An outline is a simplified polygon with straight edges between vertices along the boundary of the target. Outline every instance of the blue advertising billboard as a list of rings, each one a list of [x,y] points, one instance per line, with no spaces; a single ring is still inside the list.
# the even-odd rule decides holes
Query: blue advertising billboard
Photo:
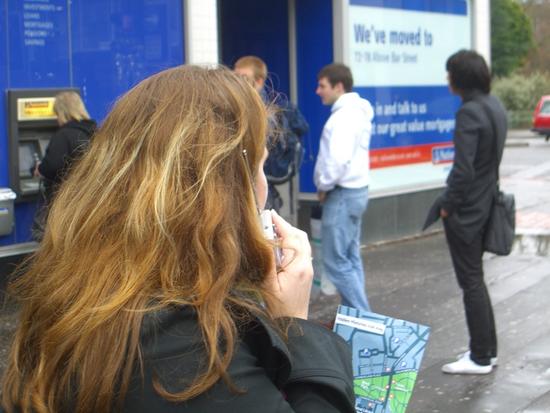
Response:
[[[397,0],[349,0],[349,24],[347,28],[349,64],[354,77],[356,91],[371,102],[375,111],[370,157],[372,173],[371,190],[375,193],[394,193],[418,190],[443,184],[452,163],[454,152],[452,141],[454,126],[454,116],[460,101],[449,93],[447,84],[445,62],[449,56],[460,49],[471,49],[471,21],[469,5],[466,0],[401,1]]]

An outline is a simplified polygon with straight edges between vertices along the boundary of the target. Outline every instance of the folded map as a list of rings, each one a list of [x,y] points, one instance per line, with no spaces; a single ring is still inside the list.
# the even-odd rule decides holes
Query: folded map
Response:
[[[352,358],[354,377],[354,389],[356,396],[356,412],[361,413],[404,413],[410,400],[431,328],[419,324],[369,312],[363,312],[350,307],[340,306],[335,320],[334,331],[346,340],[352,349]]]

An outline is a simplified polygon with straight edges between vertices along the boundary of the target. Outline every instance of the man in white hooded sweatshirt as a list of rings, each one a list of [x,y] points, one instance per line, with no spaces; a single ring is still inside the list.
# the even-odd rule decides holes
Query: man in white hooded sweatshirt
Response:
[[[369,168],[369,147],[374,113],[371,104],[352,91],[353,79],[350,69],[343,64],[333,63],[322,68],[318,75],[318,85],[316,91],[324,105],[331,105],[331,115],[324,126],[315,168],[314,178],[319,200],[323,206],[322,227],[322,247],[324,268],[327,275],[337,288],[342,298],[342,304],[370,312],[365,286],[365,277],[360,252],[361,222],[368,203]]]

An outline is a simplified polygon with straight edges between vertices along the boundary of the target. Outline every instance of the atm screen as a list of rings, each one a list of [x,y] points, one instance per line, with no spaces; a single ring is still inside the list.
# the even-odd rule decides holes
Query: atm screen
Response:
[[[38,157],[38,149],[35,142],[20,142],[19,147],[19,176],[22,178],[28,178],[32,177],[31,169],[34,167],[36,158]]]

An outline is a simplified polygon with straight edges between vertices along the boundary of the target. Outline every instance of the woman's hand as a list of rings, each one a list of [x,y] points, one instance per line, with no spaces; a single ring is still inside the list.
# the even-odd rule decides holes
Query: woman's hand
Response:
[[[36,162],[35,167],[33,172],[33,176],[36,177],[41,177],[41,175],[39,171],[39,167],[41,162]]]
[[[282,250],[282,261],[279,269],[271,273],[267,280],[270,289],[279,300],[279,306],[270,309],[276,317],[286,316],[307,319],[313,274],[313,270],[310,244],[306,233],[292,226],[272,210],[272,219]]]

